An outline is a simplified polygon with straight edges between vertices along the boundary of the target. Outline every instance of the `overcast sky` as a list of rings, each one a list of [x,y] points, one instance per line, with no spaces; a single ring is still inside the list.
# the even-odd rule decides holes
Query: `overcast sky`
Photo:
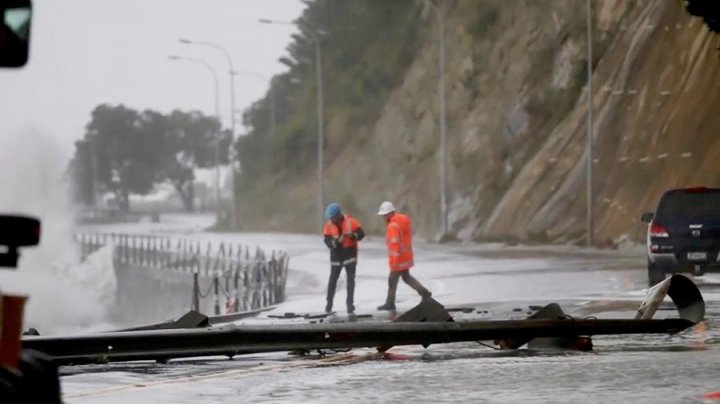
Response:
[[[189,110],[196,109],[208,114],[214,114],[214,96],[211,76],[207,69],[193,63],[168,60],[167,55],[174,54],[204,59],[216,68],[220,82],[220,111],[224,124],[229,127],[230,105],[228,67],[223,55],[214,49],[177,43],[178,38],[185,38],[215,42],[225,47],[231,55],[236,70],[259,73],[268,78],[286,69],[278,62],[296,29],[289,25],[269,25],[258,23],[259,18],[291,21],[300,16],[305,5],[299,0],[34,0],[31,53],[29,64],[22,70],[0,69],[0,136],[14,136],[29,131],[40,131],[58,140],[64,158],[70,158],[74,141],[82,137],[92,109],[100,103],[122,104],[135,109],[149,108],[166,112],[176,109]],[[235,80],[237,109],[243,110],[264,94],[268,85],[260,79],[246,75],[238,75]]]

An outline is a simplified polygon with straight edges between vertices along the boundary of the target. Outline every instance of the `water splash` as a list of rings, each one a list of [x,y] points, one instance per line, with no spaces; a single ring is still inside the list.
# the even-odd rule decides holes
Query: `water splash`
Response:
[[[0,269],[0,290],[29,296],[24,322],[24,327],[35,327],[43,334],[75,331],[94,327],[109,320],[108,309],[111,303],[107,299],[107,294],[114,291],[115,283],[108,281],[108,276],[114,278],[111,259],[107,259],[107,251],[89,264],[78,266],[79,259],[73,239],[74,215],[68,196],[67,182],[64,176],[67,163],[55,139],[36,130],[28,130],[20,136],[10,136],[0,137],[0,158],[4,169],[0,177],[0,212],[7,214],[24,214],[39,217],[42,221],[41,243],[38,247],[22,249],[18,269]]]

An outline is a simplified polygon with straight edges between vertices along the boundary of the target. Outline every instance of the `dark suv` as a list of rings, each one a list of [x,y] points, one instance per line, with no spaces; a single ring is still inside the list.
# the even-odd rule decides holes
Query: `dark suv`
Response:
[[[707,270],[720,270],[720,189],[699,187],[669,190],[661,198],[655,213],[643,213],[641,220],[649,224],[647,235],[648,273],[649,285],[652,286],[662,281],[668,273],[691,272],[698,276],[703,275]]]

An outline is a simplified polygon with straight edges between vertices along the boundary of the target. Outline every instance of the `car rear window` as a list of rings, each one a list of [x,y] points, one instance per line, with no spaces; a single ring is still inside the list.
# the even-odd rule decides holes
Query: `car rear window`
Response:
[[[695,219],[720,218],[720,190],[691,191],[683,190],[676,190],[667,193],[662,199],[657,211],[656,220],[661,223],[668,223],[676,221],[686,221]]]

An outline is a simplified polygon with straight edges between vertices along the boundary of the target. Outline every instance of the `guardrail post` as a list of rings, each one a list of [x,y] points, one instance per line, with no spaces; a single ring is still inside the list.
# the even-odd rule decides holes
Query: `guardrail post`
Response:
[[[214,309],[215,315],[219,315],[220,313],[219,295],[220,291],[219,289],[220,285],[219,282],[219,278],[216,273],[213,280],[214,284],[214,290],[215,294],[214,299]]]
[[[192,310],[199,312],[199,293],[200,295],[199,286],[199,275],[197,272],[193,273],[193,285],[192,306]]]

